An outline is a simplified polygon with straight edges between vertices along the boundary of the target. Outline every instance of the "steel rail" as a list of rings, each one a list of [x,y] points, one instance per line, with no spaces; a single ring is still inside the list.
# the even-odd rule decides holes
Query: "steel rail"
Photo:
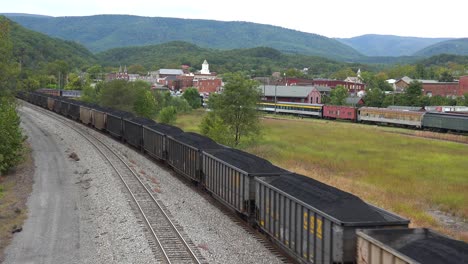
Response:
[[[95,147],[111,166],[114,170],[117,173],[131,195],[151,232],[168,263],[172,263],[169,255],[164,248],[164,246],[150,222],[141,205],[127,182],[119,171],[102,149],[97,146],[89,137],[93,138],[103,146],[119,160],[122,162],[144,189],[155,204],[166,220],[170,225],[186,249],[194,263],[200,264],[202,263],[190,247],[170,218],[162,208],[160,204],[154,197],[130,166],[113,150],[106,144],[101,141],[96,137],[88,132],[81,132],[76,128],[77,124],[70,125],[69,119],[55,113],[49,113],[49,111],[38,106],[26,102],[29,106],[33,106],[38,109],[44,114],[55,119],[75,131]],[[83,131],[85,129],[81,128],[79,129]],[[85,136],[85,133],[90,136]]]

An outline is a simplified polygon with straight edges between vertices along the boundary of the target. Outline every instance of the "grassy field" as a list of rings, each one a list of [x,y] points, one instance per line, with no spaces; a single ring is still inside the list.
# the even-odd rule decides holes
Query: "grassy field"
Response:
[[[451,233],[443,228],[428,212],[434,208],[465,219],[468,219],[468,145],[413,136],[420,132],[410,130],[313,119],[262,119],[264,130],[262,138],[258,140],[257,144],[246,149],[249,152],[265,158],[286,169],[312,177],[357,195],[371,203],[409,218],[417,226],[428,226],[464,240],[468,240],[468,234],[464,232]],[[196,131],[204,112],[195,112],[191,114],[179,117],[177,125],[188,131]]]

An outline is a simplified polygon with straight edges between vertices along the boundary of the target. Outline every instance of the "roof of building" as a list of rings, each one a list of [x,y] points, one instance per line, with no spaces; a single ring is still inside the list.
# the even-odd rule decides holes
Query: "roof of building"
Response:
[[[271,85],[260,85],[259,88],[263,93],[264,91],[264,96],[269,96],[286,97],[306,98],[312,91],[315,88],[312,86],[283,86],[277,85],[279,86]]]
[[[354,105],[358,104],[361,100],[364,100],[360,97],[348,97],[345,99],[345,103],[349,105]]]
[[[168,75],[180,75],[184,74],[183,70],[179,69],[160,69],[159,72],[159,74]]]
[[[361,79],[358,77],[347,77],[344,81],[357,83],[361,83]]]
[[[434,80],[418,79],[411,79],[410,77],[406,76],[405,76],[395,82],[402,81],[403,81],[408,84],[409,84],[414,81],[421,82],[419,83],[426,84],[454,84],[458,83],[457,81],[449,82],[439,82],[438,80]]]
[[[411,77],[405,76],[400,79],[395,82],[397,82],[402,81],[408,84],[409,84],[414,80],[410,78]]]
[[[314,86],[314,88],[320,92],[331,92],[331,88],[330,87],[322,86]]]

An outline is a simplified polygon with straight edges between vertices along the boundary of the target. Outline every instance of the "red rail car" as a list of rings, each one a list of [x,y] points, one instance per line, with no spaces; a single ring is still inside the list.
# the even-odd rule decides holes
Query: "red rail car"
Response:
[[[330,119],[338,119],[351,120],[355,122],[357,121],[357,107],[349,106],[326,105],[325,105],[323,107],[323,118]]]

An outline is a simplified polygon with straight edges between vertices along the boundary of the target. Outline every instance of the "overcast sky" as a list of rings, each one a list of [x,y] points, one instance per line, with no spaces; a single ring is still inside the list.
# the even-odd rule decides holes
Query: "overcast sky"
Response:
[[[55,16],[84,16],[100,14],[126,14],[142,16],[188,18],[230,21],[245,21],[273,25],[331,37],[352,37],[367,34],[384,34],[404,36],[429,37],[468,37],[468,0],[342,0],[298,0],[278,1],[234,0],[230,1],[216,0],[104,0],[3,0],[0,9],[0,13],[25,13]]]

